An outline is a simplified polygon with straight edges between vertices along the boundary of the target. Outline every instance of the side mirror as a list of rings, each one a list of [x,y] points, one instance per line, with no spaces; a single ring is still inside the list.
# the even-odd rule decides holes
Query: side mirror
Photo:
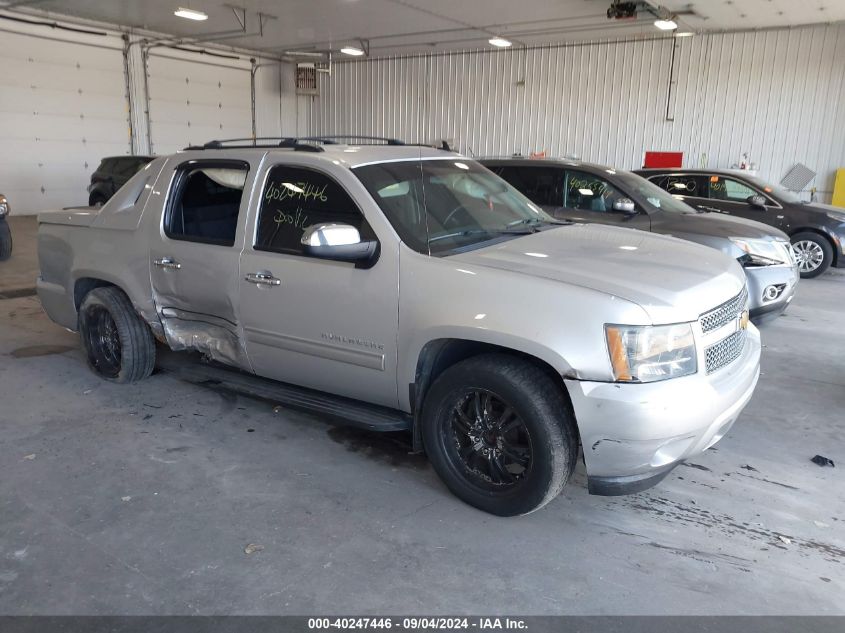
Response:
[[[628,215],[633,215],[637,214],[637,210],[634,201],[628,198],[620,198],[613,203],[613,210],[619,212],[624,213]]]
[[[370,241],[362,241],[358,229],[350,225],[339,223],[324,223],[310,226],[305,228],[301,240],[305,253],[318,258],[349,262],[355,262],[361,264],[374,263],[378,250],[378,242],[374,240]]]
[[[749,205],[756,208],[765,209],[766,205],[766,198],[761,195],[753,195],[746,198]]]

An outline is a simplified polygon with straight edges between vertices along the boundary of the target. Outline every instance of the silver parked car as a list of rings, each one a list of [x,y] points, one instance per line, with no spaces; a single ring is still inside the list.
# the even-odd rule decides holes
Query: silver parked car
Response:
[[[464,501],[496,515],[516,515],[534,511],[556,496],[572,474],[581,445],[591,493],[619,495],[653,486],[676,465],[717,443],[729,430],[751,397],[759,376],[759,331],[749,322],[746,277],[736,260],[715,250],[673,238],[610,227],[557,221],[475,161],[450,152],[416,147],[328,144],[310,138],[267,147],[228,146],[220,141],[151,162],[101,208],[40,214],[38,296],[53,321],[80,332],[91,368],[105,379],[124,383],[147,377],[155,367],[155,338],[176,350],[190,349],[274,383],[280,401],[345,418],[352,424],[376,430],[408,429],[449,489]]]
[[[798,265],[793,255],[788,236],[778,229],[751,220],[698,211],[645,179],[631,172],[581,161],[546,159],[540,160],[515,157],[504,159],[484,159],[480,162],[502,177],[554,217],[582,222],[594,222],[670,235],[716,248],[739,260],[748,278],[751,320],[758,325],[782,315],[793,299],[799,278]]]

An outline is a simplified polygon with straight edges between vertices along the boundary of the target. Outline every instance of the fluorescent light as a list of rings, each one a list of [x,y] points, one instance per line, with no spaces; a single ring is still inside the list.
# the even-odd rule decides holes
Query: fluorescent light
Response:
[[[690,37],[694,35],[694,34],[695,33],[687,31],[689,32],[681,32],[675,33],[675,37]]]
[[[502,48],[506,48],[512,46],[512,42],[508,40],[501,37],[494,37],[487,40],[491,45]]]
[[[351,46],[346,46],[341,49],[341,53],[351,56],[360,56],[364,55],[364,51],[359,48]]]
[[[208,19],[208,15],[205,13],[200,11],[179,7],[174,13],[174,15],[183,18],[198,21],[203,21]]]
[[[670,19],[659,19],[654,21],[654,26],[661,30],[673,30],[677,28],[677,23]]]

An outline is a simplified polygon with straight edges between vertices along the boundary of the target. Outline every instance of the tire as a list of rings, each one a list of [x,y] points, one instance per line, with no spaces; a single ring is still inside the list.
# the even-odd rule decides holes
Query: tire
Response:
[[[474,507],[499,516],[524,515],[539,509],[558,495],[573,472],[577,457],[578,441],[571,405],[559,386],[539,368],[521,359],[503,354],[486,354],[462,361],[445,370],[433,383],[425,399],[421,418],[423,443],[429,459],[438,475],[453,494]]]
[[[801,279],[815,278],[827,271],[833,261],[833,249],[827,239],[818,233],[810,232],[802,232],[791,236],[791,241],[795,254],[798,259]]]
[[[153,372],[155,361],[155,348],[154,339],[149,328],[136,312],[128,298],[121,290],[115,287],[100,287],[92,290],[84,297],[79,310],[79,330],[89,367],[102,378],[117,383],[131,383],[148,377]]]
[[[3,220],[0,220],[0,261],[8,260],[11,257],[13,245],[11,231],[7,221]]]

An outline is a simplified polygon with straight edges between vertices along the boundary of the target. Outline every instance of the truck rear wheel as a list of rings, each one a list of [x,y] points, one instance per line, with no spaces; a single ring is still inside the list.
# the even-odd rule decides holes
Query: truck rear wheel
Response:
[[[79,310],[79,328],[88,363],[91,369],[104,379],[119,383],[131,383],[147,377],[152,373],[155,362],[155,345],[150,329],[135,311],[127,296],[117,287],[100,287],[92,290],[84,297]]]
[[[570,406],[557,384],[539,368],[518,358],[502,354],[486,354],[462,361],[447,369],[435,380],[426,396],[421,419],[423,441],[428,457],[437,473],[451,491],[465,502],[487,512],[502,516],[523,515],[539,509],[559,494],[573,471],[576,462],[578,445],[574,419]]]
[[[11,257],[12,249],[12,237],[9,225],[8,225],[7,221],[0,219],[0,261],[5,261]]]

